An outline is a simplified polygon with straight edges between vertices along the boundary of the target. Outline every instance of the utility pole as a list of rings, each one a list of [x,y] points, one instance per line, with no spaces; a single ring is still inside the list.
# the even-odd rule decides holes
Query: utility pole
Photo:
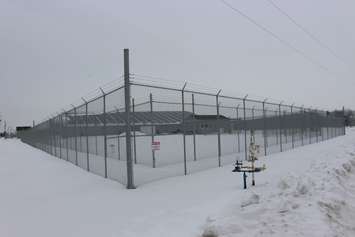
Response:
[[[130,113],[130,105],[131,101],[130,94],[130,82],[129,61],[129,49],[124,49],[124,87],[125,101],[126,133],[126,140],[127,172],[127,189],[133,189],[135,188],[134,184],[133,175],[133,162],[132,158],[131,141],[131,134]]]

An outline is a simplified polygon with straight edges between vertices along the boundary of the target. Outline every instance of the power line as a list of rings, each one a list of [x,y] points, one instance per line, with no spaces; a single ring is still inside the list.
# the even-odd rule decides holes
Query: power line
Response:
[[[338,60],[345,64],[347,63],[339,57],[335,52],[334,50],[330,48],[327,44],[324,43],[312,33],[307,29],[299,23],[284,10],[275,3],[274,1],[270,0],[266,0],[266,1],[282,14],[287,17],[290,21],[300,29],[310,38],[315,42],[321,47],[326,50],[333,56]]]
[[[299,49],[295,47],[287,41],[281,38],[276,34],[246,14],[229,3],[227,1],[223,0],[218,0],[222,3],[229,8],[236,12],[241,16],[248,20],[249,22],[253,24],[261,30],[268,34],[285,46],[298,54],[310,62],[314,65],[331,74],[334,74],[329,68],[319,63],[309,56]]]

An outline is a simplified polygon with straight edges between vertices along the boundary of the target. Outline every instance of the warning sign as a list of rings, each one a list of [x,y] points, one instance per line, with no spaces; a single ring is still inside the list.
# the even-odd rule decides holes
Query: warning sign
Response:
[[[153,151],[160,150],[160,141],[153,141],[152,144],[152,149]]]

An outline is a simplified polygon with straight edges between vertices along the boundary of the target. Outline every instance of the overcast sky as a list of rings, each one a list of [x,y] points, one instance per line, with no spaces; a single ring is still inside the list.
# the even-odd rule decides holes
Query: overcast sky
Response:
[[[157,0],[143,1],[95,0],[0,0],[0,114],[11,126],[24,125],[31,125],[33,120],[39,121],[69,105],[94,89],[122,75],[123,71],[122,48],[131,48],[131,72],[167,78],[171,80],[195,82],[213,87],[224,88],[236,95],[246,94],[283,100],[287,102],[327,109],[339,108],[344,105],[349,108],[355,108],[355,2],[351,0],[282,0],[272,0],[337,54],[338,58],[311,39],[271,5],[267,0],[227,0],[230,4],[239,9],[309,56],[314,62],[327,68],[323,69],[283,45],[229,8],[218,0],[181,0],[177,1]]]

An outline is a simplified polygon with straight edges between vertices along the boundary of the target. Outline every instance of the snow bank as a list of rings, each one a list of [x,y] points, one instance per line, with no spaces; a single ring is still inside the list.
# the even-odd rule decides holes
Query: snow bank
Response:
[[[334,144],[327,143],[328,148],[322,145],[306,149],[315,156],[306,163],[303,150],[298,150],[299,162],[304,165],[303,169],[293,173],[293,166],[284,166],[288,170],[283,177],[266,178],[274,181],[248,190],[244,193],[245,199],[238,199],[236,193],[236,198],[225,205],[221,211],[208,217],[201,236],[212,233],[217,237],[230,236],[348,236],[355,236],[355,154],[354,131],[351,130],[348,136],[335,140]],[[310,165],[306,164],[311,161]]]
[[[33,236],[37,237],[48,236],[110,236],[131,237],[135,236],[156,237],[176,237],[271,236],[355,236],[355,141],[355,130],[349,130],[348,135],[323,142],[268,156],[258,161],[267,166],[267,170],[256,175],[256,186],[243,191],[241,174],[231,172],[232,166],[209,170],[186,176],[176,177],[143,185],[135,190],[127,190],[120,184],[88,172],[24,144],[17,140],[0,140],[0,185],[1,189],[0,202],[0,236]]]

